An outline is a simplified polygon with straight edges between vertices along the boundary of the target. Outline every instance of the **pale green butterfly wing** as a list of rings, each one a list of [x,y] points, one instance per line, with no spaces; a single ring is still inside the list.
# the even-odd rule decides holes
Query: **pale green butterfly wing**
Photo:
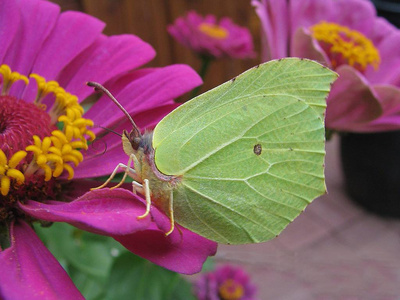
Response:
[[[165,117],[155,128],[153,138],[156,166],[163,174],[182,176],[182,182],[174,192],[174,215],[177,223],[209,239],[223,243],[236,244],[260,242],[276,237],[315,198],[325,193],[324,170],[325,141],[324,114],[326,103],[325,99],[336,76],[334,72],[312,61],[294,58],[289,58],[266,63],[247,71],[236,78],[184,104]]]

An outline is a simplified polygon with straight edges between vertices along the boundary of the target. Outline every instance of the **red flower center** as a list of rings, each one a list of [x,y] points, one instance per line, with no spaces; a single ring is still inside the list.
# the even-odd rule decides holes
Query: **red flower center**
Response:
[[[12,156],[17,151],[25,149],[25,147],[33,143],[33,135],[37,135],[41,138],[46,136],[50,136],[51,132],[57,128],[50,124],[50,116],[44,111],[33,104],[18,99],[12,96],[0,96],[0,148],[6,155],[8,157]]]

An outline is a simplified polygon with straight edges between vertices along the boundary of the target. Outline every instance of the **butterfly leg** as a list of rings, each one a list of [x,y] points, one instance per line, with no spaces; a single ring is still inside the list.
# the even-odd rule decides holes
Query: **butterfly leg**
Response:
[[[138,219],[142,219],[146,217],[150,212],[151,204],[151,195],[149,186],[149,182],[148,179],[144,179],[143,181],[143,185],[144,193],[146,201],[146,210],[144,214],[142,215],[137,217]]]
[[[170,229],[165,235],[167,236],[173,232],[175,223],[174,220],[173,203],[173,191],[171,190],[169,202],[169,211],[170,225],[171,225]]]
[[[102,188],[106,186],[115,176],[117,172],[120,168],[124,169],[125,171],[124,175],[121,181],[115,186],[110,189],[112,189],[116,188],[122,185],[124,182],[127,176],[128,175],[135,180],[137,180],[137,176],[135,170],[130,167],[133,161],[134,162],[136,166],[137,158],[132,154],[129,159],[127,165],[125,165],[121,163],[118,164],[106,182],[105,182],[101,185],[95,188],[91,188],[91,190],[101,189]]]
[[[138,178],[136,174],[136,171],[130,167],[133,161],[134,165],[134,166],[138,166],[139,163],[135,155],[133,154],[131,154],[128,161],[127,166],[123,166],[125,167],[125,171],[123,177],[119,183],[111,188],[112,189],[118,188],[120,186],[125,182],[127,176],[129,175],[129,177],[130,177],[136,181],[138,180]]]

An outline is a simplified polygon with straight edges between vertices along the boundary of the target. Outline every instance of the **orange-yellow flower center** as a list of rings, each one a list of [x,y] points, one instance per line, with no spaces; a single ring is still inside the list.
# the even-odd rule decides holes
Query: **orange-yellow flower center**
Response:
[[[232,279],[228,279],[220,286],[219,291],[219,293],[220,297],[224,300],[237,300],[241,299],[244,295],[244,290],[243,286],[234,280]]]
[[[199,30],[203,33],[213,38],[218,39],[225,39],[228,37],[229,33],[226,29],[220,26],[214,24],[206,23],[201,23],[198,27]]]
[[[374,46],[373,42],[364,35],[358,31],[349,29],[348,27],[339,25],[338,24],[323,21],[317,24],[316,24],[311,27],[312,36],[316,39],[327,54],[334,68],[344,64],[347,64],[355,68],[360,71],[364,71],[370,65],[372,65],[376,71],[377,70],[381,61],[378,49]]]

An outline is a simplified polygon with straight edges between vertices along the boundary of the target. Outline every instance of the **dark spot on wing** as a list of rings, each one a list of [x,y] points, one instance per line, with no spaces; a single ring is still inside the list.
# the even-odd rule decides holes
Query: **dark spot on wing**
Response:
[[[254,147],[253,151],[256,155],[260,155],[262,152],[262,148],[261,144],[256,144]]]

